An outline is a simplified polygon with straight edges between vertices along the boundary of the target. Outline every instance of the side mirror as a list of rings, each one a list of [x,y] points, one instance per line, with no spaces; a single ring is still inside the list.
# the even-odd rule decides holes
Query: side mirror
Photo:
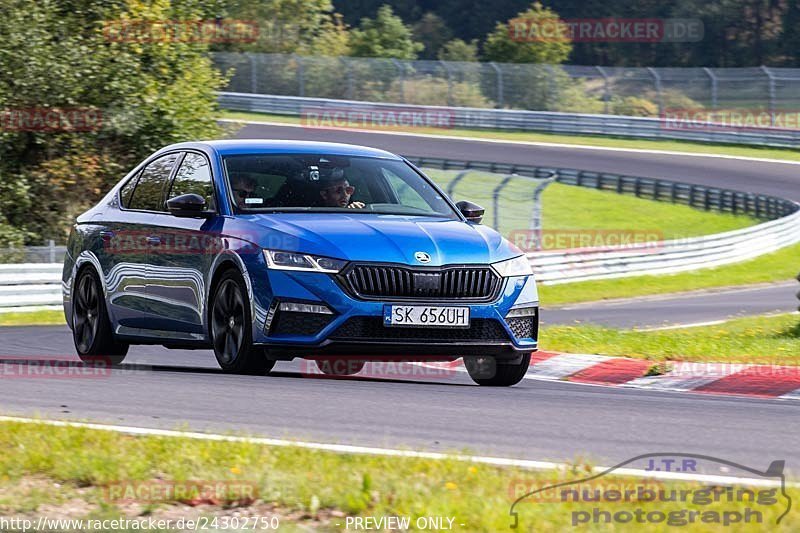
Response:
[[[485,213],[485,209],[478,205],[468,201],[458,201],[456,206],[462,214],[468,221],[480,224]]]
[[[168,211],[173,215],[179,217],[208,217],[211,213],[206,210],[206,201],[202,196],[192,193],[188,193],[172,198],[166,202]]]

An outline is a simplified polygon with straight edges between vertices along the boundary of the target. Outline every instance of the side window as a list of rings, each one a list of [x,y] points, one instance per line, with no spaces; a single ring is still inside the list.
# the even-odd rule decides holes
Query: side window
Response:
[[[178,154],[168,154],[148,164],[142,172],[139,178],[136,186],[129,203],[129,208],[137,210],[160,211],[165,211],[164,207],[161,203],[162,194],[165,184],[169,177],[178,157]]]
[[[403,179],[387,169],[383,169],[383,173],[386,180],[394,192],[400,204],[405,206],[423,209],[429,209],[430,207],[428,203],[417,191],[406,183]]]
[[[208,160],[202,155],[188,152],[177,172],[172,184],[168,199],[185,194],[194,193],[199,195],[206,199],[207,210],[216,210],[213,184]]]
[[[132,177],[122,188],[120,192],[120,199],[122,207],[126,209],[130,207],[130,201],[135,187],[141,172]]]

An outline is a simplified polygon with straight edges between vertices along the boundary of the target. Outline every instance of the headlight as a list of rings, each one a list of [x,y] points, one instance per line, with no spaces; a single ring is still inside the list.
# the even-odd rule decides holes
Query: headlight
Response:
[[[504,277],[532,275],[533,273],[530,263],[526,256],[523,255],[509,260],[507,260],[492,264],[494,268],[500,276]]]
[[[307,271],[330,273],[338,273],[346,265],[346,261],[300,253],[269,250],[264,249],[264,254],[268,267],[272,269],[284,270]]]

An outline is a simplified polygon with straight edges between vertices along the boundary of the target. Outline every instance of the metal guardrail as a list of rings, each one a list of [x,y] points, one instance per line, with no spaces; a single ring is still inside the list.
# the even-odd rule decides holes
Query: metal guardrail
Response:
[[[494,129],[581,135],[601,135],[659,140],[659,139],[796,148],[800,147],[800,129],[757,128],[727,126],[702,129],[690,124],[680,125],[663,119],[625,116],[536,111],[458,107],[426,106],[358,101],[242,93],[221,92],[218,99],[219,105],[228,110],[309,117],[309,113],[315,113],[314,122],[309,124],[309,128],[318,128],[316,117],[326,109],[331,112],[331,116],[320,121],[324,128],[325,121],[336,120],[335,115],[345,122],[347,113],[377,112],[385,115],[389,113],[427,113],[445,116],[448,128]]]
[[[499,174],[524,176],[539,179],[554,177],[556,182],[564,184],[615,192],[647,199],[680,204],[702,209],[752,216],[764,220],[772,220],[790,215],[800,209],[800,205],[788,200],[772,196],[704,186],[668,180],[597,172],[575,169],[543,167],[486,162],[451,160],[447,159],[407,156],[408,160],[418,167],[433,168],[443,170],[473,170]]]
[[[38,306],[61,305],[62,301],[62,285],[61,278],[63,267],[62,263],[20,263],[16,264],[0,264],[0,308]]]

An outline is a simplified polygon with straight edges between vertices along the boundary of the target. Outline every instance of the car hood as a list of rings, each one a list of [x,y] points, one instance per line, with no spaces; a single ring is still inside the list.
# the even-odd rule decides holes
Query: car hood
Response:
[[[296,251],[354,261],[374,261],[421,265],[415,258],[415,252],[425,252],[431,256],[428,266],[451,264],[490,263],[520,255],[520,251],[512,246],[499,233],[488,227],[460,221],[435,217],[368,214],[310,213],[253,214],[242,218],[259,228],[254,242],[264,248],[289,251]]]

